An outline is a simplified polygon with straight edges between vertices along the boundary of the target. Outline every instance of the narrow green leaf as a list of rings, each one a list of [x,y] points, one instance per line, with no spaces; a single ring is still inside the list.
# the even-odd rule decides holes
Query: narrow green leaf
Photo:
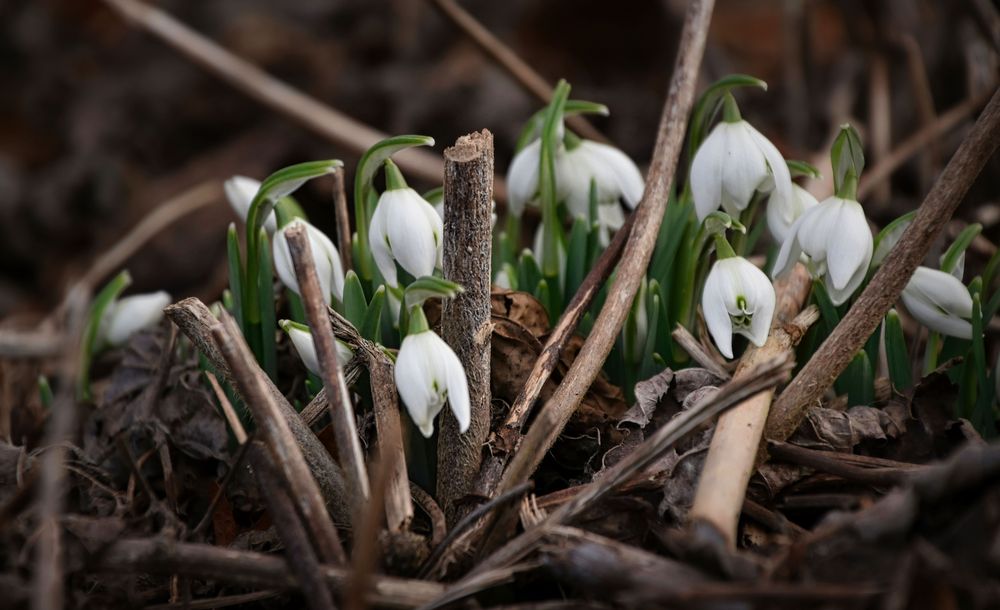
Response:
[[[857,353],[838,381],[838,391],[845,392],[848,398],[848,406],[863,405],[870,406],[874,401],[874,377],[871,363],[866,353],[862,350]]]
[[[384,284],[375,291],[369,304],[363,321],[361,326],[358,330],[362,337],[375,342],[381,342],[381,320],[382,312],[386,297],[386,290]]]
[[[526,122],[519,135],[515,148],[515,152],[519,152],[526,146],[539,137],[548,107],[538,111]],[[609,110],[605,105],[581,100],[566,100],[563,115],[568,116],[583,114],[594,114],[602,116],[609,116]]]
[[[227,257],[229,280],[229,287],[232,298],[232,306],[229,310],[236,320],[241,329],[245,331],[243,324],[243,307],[242,303],[243,291],[243,268],[238,235],[235,223],[230,223],[227,232]]]
[[[801,176],[808,177],[814,179],[821,178],[821,173],[817,168],[807,162],[799,160],[786,160],[786,164],[789,170],[791,177],[795,178]]]
[[[906,341],[899,316],[895,309],[890,309],[884,321],[884,329],[885,345],[889,376],[894,387],[900,391],[906,391],[912,387],[912,376],[911,372],[912,364],[909,357]]]
[[[548,282],[544,279],[540,279],[537,284],[533,293],[535,297],[546,309],[550,319],[556,319],[551,310],[551,296]]]
[[[54,399],[52,390],[47,377],[44,375],[39,375],[37,381],[40,402],[45,409],[51,409]]]
[[[962,231],[951,245],[940,258],[940,269],[945,272],[953,275],[956,269],[963,260],[963,256],[966,250],[972,242],[982,231],[982,225],[975,223],[969,225]]]
[[[530,250],[525,249],[520,256],[518,263],[518,285],[521,290],[531,293],[536,292],[536,288],[542,277],[541,271],[538,266],[533,254]]]
[[[404,306],[409,308],[422,303],[430,298],[453,298],[465,290],[462,286],[454,282],[433,276],[423,276],[408,284],[404,292]]]
[[[275,205],[275,211],[277,224],[278,228],[282,228],[294,219],[297,218],[308,220],[306,213],[299,203],[292,196],[286,196],[279,199]]]
[[[131,278],[127,270],[123,270],[101,289],[94,299],[87,317],[87,322],[82,335],[78,389],[78,394],[82,400],[89,401],[91,397],[90,386],[90,367],[93,357],[101,347],[100,331],[105,312],[108,308],[131,283]]]
[[[557,211],[558,202],[555,169],[555,156],[560,144],[558,136],[563,119],[563,109],[570,90],[570,85],[561,79],[554,92],[552,100],[548,108],[542,130],[539,165],[539,192],[542,211],[542,240],[541,265],[543,275],[552,283],[561,273],[559,250],[564,241],[562,226]]]
[[[587,252],[589,228],[590,223],[586,220],[578,217],[574,222],[571,230],[567,249],[566,268],[566,295],[575,295],[587,272]]]
[[[836,308],[830,299],[824,285],[821,280],[814,280],[813,285],[813,296],[816,303],[820,310],[821,316],[826,327],[827,333],[831,332],[836,325],[839,324],[840,318]]]
[[[345,275],[344,289],[343,292],[344,316],[351,324],[360,329],[368,308],[368,303],[365,297],[364,290],[359,277],[353,270],[349,270]]]

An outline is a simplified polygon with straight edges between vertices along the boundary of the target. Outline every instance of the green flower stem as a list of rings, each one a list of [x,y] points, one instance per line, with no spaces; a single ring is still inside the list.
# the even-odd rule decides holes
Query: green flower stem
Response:
[[[560,227],[557,209],[557,196],[555,172],[555,155],[558,147],[561,143],[557,141],[557,131],[563,120],[563,109],[570,90],[569,84],[561,80],[555,90],[543,126],[541,143],[539,177],[539,189],[542,209],[543,233],[542,271],[545,278],[554,278],[558,282],[559,270],[559,241]]]
[[[857,200],[858,178],[852,170],[849,170],[846,174],[840,188],[836,194],[838,198],[855,201]]]

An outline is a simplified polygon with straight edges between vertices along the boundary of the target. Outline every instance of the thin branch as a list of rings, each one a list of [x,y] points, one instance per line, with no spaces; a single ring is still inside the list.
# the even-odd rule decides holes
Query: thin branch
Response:
[[[285,483],[316,548],[318,555],[322,561],[344,563],[345,556],[335,527],[328,514],[318,487],[286,420],[265,381],[267,377],[257,364],[236,323],[230,315],[223,310],[221,323],[213,324],[212,333],[219,350],[228,364],[245,403],[252,413],[262,440],[267,447],[281,478]]]
[[[459,137],[455,145],[445,150],[443,271],[445,278],[462,286],[463,292],[442,305],[442,337],[455,351],[463,367],[468,381],[470,404],[470,426],[463,434],[454,415],[448,410],[443,413],[438,441],[437,499],[451,523],[462,516],[457,503],[471,491],[482,462],[482,450],[490,431],[491,415],[490,368],[491,340],[491,209],[494,166],[493,136],[488,130]]]
[[[235,410],[218,381],[217,377],[211,371],[206,371],[205,375],[209,382],[223,412],[224,416],[232,431],[237,442],[241,446],[246,443],[248,436]]]
[[[397,393],[393,375],[393,365],[387,356],[378,349],[366,353],[377,438],[378,459],[388,469],[384,501],[387,526],[389,531],[394,533],[406,530],[413,518],[414,512],[408,477]]]
[[[327,313],[327,308],[304,225],[298,224],[284,231],[300,288],[302,300],[310,326],[325,389],[340,464],[345,473],[348,484],[348,491],[353,507],[353,523],[356,525],[366,509],[370,494],[369,483],[363,455],[356,427],[354,409],[345,382],[336,351],[336,340]]]
[[[679,324],[671,334],[675,342],[699,365],[721,379],[727,379],[731,378],[732,374],[718,362],[698,341],[683,325]]]
[[[352,236],[349,211],[345,185],[345,173],[343,168],[339,168],[333,175],[333,197],[337,230],[339,255],[344,269],[353,269],[352,254]]]
[[[160,9],[135,0],[104,0],[120,15],[158,37],[191,60],[263,104],[291,118],[310,130],[359,154],[388,136],[328,106],[268,74],[254,65],[228,51]],[[406,171],[432,183],[440,182],[443,170],[442,159],[425,150],[409,149],[394,156],[394,160]],[[501,184],[497,190],[503,190]]]
[[[775,390],[769,389],[752,397],[719,417],[699,479],[693,504],[688,514],[689,522],[697,525],[704,523],[714,528],[730,548],[735,548],[738,523],[748,482],[755,469],[756,461],[765,424]],[[809,273],[800,263],[790,275],[777,281],[775,287],[777,299],[772,329],[765,344],[760,349],[751,345],[741,359],[734,378],[745,375],[758,364],[780,355],[790,354],[809,328],[819,317],[817,308],[813,307],[798,315],[810,292],[811,282]]]
[[[206,544],[185,543],[162,539],[125,539],[114,542],[98,556],[88,570],[117,573],[134,574],[144,573],[165,575],[178,574],[240,585],[293,590],[300,587],[283,559],[275,555],[224,548]],[[443,593],[444,587],[437,583],[375,575],[368,599],[370,603],[380,606],[399,608],[411,608],[422,606]],[[321,568],[324,579],[336,591],[342,591],[348,579],[349,570],[324,564]]]
[[[768,451],[772,458],[794,464],[802,465],[852,481],[874,486],[887,487],[903,484],[912,478],[913,474],[922,469],[892,467],[874,468],[854,465],[838,459],[834,452],[820,451],[785,443],[773,443],[768,446]]]
[[[915,269],[921,262],[989,158],[1000,144],[1000,90],[998,88],[976,123],[942,173],[918,210],[915,218],[850,310],[776,401],[768,420],[765,435],[770,440],[786,440],[801,422],[807,409],[818,402],[820,397],[846,367],[896,301]]]
[[[615,280],[608,292],[608,297],[580,353],[553,395],[537,417],[511,461],[499,487],[499,491],[506,491],[529,478],[562,431],[601,369],[620,332],[650,260],[664,214],[694,96],[698,72],[704,51],[714,0],[695,0],[690,3],[679,42],[679,50],[661,120],[643,195],[635,213],[635,225],[629,236]],[[506,527],[497,527],[495,542],[503,538]]]
[[[263,380],[270,395],[277,405],[319,486],[325,501],[337,523],[350,523],[350,510],[346,498],[346,486],[342,472],[323,445],[269,378],[265,376]],[[235,391],[239,391],[229,367],[218,348],[212,334],[212,328],[217,322],[208,307],[200,300],[192,297],[168,306],[164,309],[165,315],[174,322],[208,360],[213,368]]]
[[[551,100],[553,88],[543,77],[454,0],[431,0],[441,13],[460,29],[489,57],[504,69],[525,91],[534,96],[544,104],[548,104]],[[567,117],[566,123],[580,135],[591,140],[607,143],[608,139],[582,116]]]

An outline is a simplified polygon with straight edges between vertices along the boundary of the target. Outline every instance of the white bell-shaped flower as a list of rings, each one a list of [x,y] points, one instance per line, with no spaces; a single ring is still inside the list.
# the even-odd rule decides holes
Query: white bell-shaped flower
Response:
[[[507,171],[506,180],[508,191],[508,211],[514,216],[519,218],[527,205],[535,200],[539,186],[539,179],[541,144],[541,139],[536,139],[515,154]]]
[[[413,189],[406,186],[398,169],[391,161],[386,161],[387,189],[381,194],[369,228],[371,252],[382,276],[390,286],[398,286],[396,262],[413,277],[431,276],[435,268],[441,265],[443,227],[441,218],[430,203],[425,200]]]
[[[767,339],[775,307],[775,294],[772,283],[761,270],[744,258],[736,256],[716,260],[707,278],[702,293],[702,306],[704,317],[710,333],[720,352],[727,358],[733,358],[732,343],[733,332],[745,336],[756,346],[762,346]]]
[[[434,420],[447,401],[459,424],[460,431],[465,432],[470,424],[470,401],[466,374],[456,354],[437,334],[426,328],[426,319],[423,323],[424,330],[413,333],[415,324],[411,323],[411,333],[404,338],[398,353],[394,374],[397,387],[410,416],[423,435],[428,438],[433,434]],[[414,316],[424,317],[418,306],[413,309]]]
[[[973,301],[965,285],[950,273],[922,266],[917,268],[902,293],[901,298],[908,311],[922,324],[933,331],[946,335],[964,339],[972,339],[972,326],[969,321],[973,312]]]
[[[306,226],[306,232],[323,296],[327,305],[331,304],[331,295],[339,301],[343,299],[344,272],[340,256],[334,243],[321,231],[303,219],[295,218],[274,235],[273,252],[275,270],[284,285],[297,294],[301,294],[285,233],[293,226]]]
[[[691,190],[698,219],[702,221],[711,213],[721,208],[734,218],[739,218],[739,213],[747,207],[756,191],[769,192],[773,190],[784,200],[791,200],[791,179],[785,160],[775,146],[744,119],[731,122],[724,121],[717,124],[698,149],[692,162],[690,178]]]
[[[245,223],[253,200],[261,185],[260,181],[240,175],[236,175],[225,181],[224,188],[227,200],[234,211]],[[273,235],[277,228],[276,213],[272,210],[265,219],[264,228],[269,235]]]
[[[822,277],[833,304],[840,305],[852,295],[862,282],[872,260],[873,240],[863,209],[857,201],[835,197],[831,197],[806,211],[792,225],[775,261],[774,276],[781,275],[789,271],[803,254],[813,277]]]
[[[817,199],[805,189],[793,182],[789,191],[775,189],[771,194],[767,206],[766,214],[768,228],[778,244],[783,243],[789,235],[792,224],[807,210],[818,205]]]
[[[288,336],[301,360],[308,370],[315,375],[321,375],[321,369],[313,338],[308,327],[290,320],[283,320],[278,323]],[[338,359],[341,364],[348,362],[353,356],[353,352],[349,346],[338,339],[335,344]]]
[[[591,180],[595,184],[598,205],[617,205],[620,198],[630,209],[634,208],[641,198],[644,188],[644,181],[638,168],[630,158],[617,148],[590,140],[581,140],[574,148],[567,147],[564,152],[556,156],[555,165],[557,189],[559,195],[572,215],[585,218],[589,216]]]
[[[97,343],[105,343],[116,347],[124,345],[133,334],[141,330],[152,328],[158,324],[163,316],[163,308],[170,304],[171,298],[169,294],[163,291],[133,295],[119,299],[109,305],[104,312],[98,332],[99,339]]]

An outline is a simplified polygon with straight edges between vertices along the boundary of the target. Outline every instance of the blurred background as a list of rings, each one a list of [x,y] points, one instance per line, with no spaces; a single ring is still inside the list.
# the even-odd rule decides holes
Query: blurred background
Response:
[[[57,303],[66,284],[150,211],[201,182],[242,174],[260,178],[279,166],[316,158],[343,158],[351,176],[360,151],[337,146],[243,94],[96,0],[4,0],[0,5],[0,65],[7,83],[0,98],[0,314],[28,323]],[[989,0],[758,1],[720,0],[716,7],[700,85],[735,71],[766,79],[769,92],[744,92],[738,97],[744,114],[790,158],[824,160],[835,127],[847,119],[858,127],[866,144],[869,169],[904,150],[909,137],[937,126],[943,134],[904,156],[899,169],[861,201],[878,226],[917,206],[997,83],[1000,22],[997,5]],[[498,174],[505,171],[521,124],[542,104],[485,55],[428,0],[225,0],[186,2],[174,0],[155,4],[182,22],[305,93],[383,132],[431,134],[439,151],[465,133],[486,127],[495,133]],[[593,123],[642,166],[648,162],[686,1],[470,0],[460,4],[552,83],[564,77],[574,86],[572,97],[605,103],[613,113]],[[165,289],[178,298],[191,295],[214,301],[225,285],[225,228],[234,218],[219,189],[218,201],[165,230],[128,263],[138,291]],[[985,232],[970,252],[967,278],[988,258],[1000,224],[1000,159],[993,157],[957,214],[960,221],[983,223]],[[316,224],[334,234],[329,184],[316,180],[299,197]],[[419,188],[438,186],[411,179]]]

